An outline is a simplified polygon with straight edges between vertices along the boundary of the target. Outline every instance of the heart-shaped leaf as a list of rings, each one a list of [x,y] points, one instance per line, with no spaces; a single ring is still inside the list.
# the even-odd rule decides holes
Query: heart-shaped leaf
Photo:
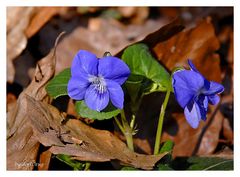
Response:
[[[166,91],[170,84],[170,75],[152,56],[146,45],[142,43],[138,43],[128,47],[124,51],[122,56],[122,60],[126,62],[129,67],[131,71],[131,74],[124,86],[129,94],[131,103],[131,109],[133,114],[136,114],[141,103],[142,97],[153,92],[160,91]]]
[[[46,90],[49,95],[55,99],[60,96],[68,95],[67,89],[67,85],[69,80],[71,76],[71,72],[70,68],[68,68],[64,70],[57,75],[51,80],[49,82],[46,87]]]
[[[93,119],[101,120],[108,119],[112,118],[117,115],[121,112],[121,110],[116,108],[110,104],[103,110],[100,112],[93,110],[89,108],[88,107],[82,99],[81,101],[77,101],[75,105],[77,113],[82,117],[86,118]]]
[[[170,76],[163,66],[160,65],[152,56],[148,48],[145,44],[140,43],[127,47],[124,51],[122,56],[122,60],[128,65],[131,71],[131,74],[135,75],[139,75],[144,77],[150,80],[155,83],[158,87],[158,91],[166,91],[170,83]]]

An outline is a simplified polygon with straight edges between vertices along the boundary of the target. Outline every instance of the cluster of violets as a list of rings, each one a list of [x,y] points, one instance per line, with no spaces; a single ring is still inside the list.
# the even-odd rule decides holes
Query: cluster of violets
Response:
[[[68,94],[72,99],[79,100],[84,100],[87,106],[92,110],[101,111],[106,108],[110,101],[116,108],[123,109],[124,101],[124,93],[121,87],[122,84],[126,81],[130,74],[130,69],[121,59],[111,56],[106,56],[98,59],[95,54],[81,49],[76,55],[73,60],[71,68],[71,77],[68,83]],[[186,70],[184,69],[174,72],[172,78],[172,84],[175,96],[180,106],[184,109],[184,113],[187,121],[192,128],[197,128],[201,120],[206,120],[206,116],[209,103],[214,105],[218,103],[220,99],[218,94],[224,91],[224,87],[222,85],[212,81],[208,81],[195,67],[189,59],[188,62],[191,70]]]

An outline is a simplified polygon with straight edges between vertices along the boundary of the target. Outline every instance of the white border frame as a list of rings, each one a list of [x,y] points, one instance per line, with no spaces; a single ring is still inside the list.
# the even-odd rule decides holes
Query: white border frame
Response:
[[[240,30],[239,24],[240,24],[239,12],[240,12],[239,2],[231,0],[219,0],[215,1],[205,0],[198,1],[194,0],[169,0],[165,1],[161,0],[123,0],[119,1],[115,0],[104,0],[100,1],[92,0],[83,0],[85,1],[77,0],[1,0],[0,5],[0,16],[1,20],[0,37],[1,70],[1,74],[4,79],[1,79],[1,96],[4,100],[0,107],[0,114],[1,128],[0,137],[1,142],[0,155],[1,153],[0,164],[1,176],[6,176],[27,175],[31,176],[54,175],[62,176],[75,175],[78,173],[77,175],[92,176],[103,175],[106,177],[116,175],[147,175],[157,175],[162,176],[169,175],[173,176],[178,175],[186,177],[199,176],[210,176],[212,177],[217,175],[236,176],[240,175],[240,161],[239,157],[240,153],[240,142],[238,134],[240,129],[240,123],[239,121],[240,117],[239,113],[240,99],[239,95],[240,85],[235,78],[239,78],[239,73],[240,59],[239,50],[235,49],[239,47],[239,42],[240,38],[239,34]],[[199,172],[193,171],[148,171],[120,172],[102,172],[98,171],[84,172],[76,172],[72,171],[68,172],[64,171],[54,171],[38,172],[30,171],[32,172],[16,171],[6,171],[6,123],[6,79],[6,35],[6,6],[220,6],[234,6],[234,59],[234,128],[234,171],[203,171]]]

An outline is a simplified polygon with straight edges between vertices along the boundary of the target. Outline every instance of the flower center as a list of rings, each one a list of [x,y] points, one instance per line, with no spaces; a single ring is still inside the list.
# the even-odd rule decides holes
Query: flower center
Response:
[[[97,76],[95,76],[91,75],[90,77],[89,75],[89,81],[90,81],[93,86],[94,84],[95,89],[100,93],[104,93],[107,89],[106,87],[106,83],[104,79],[101,75]]]

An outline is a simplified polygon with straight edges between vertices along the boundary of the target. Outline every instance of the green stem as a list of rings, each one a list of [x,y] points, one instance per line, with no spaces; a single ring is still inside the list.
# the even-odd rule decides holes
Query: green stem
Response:
[[[118,117],[114,117],[114,119],[122,133],[124,134],[124,132],[125,132],[123,127],[117,118]]]
[[[136,118],[134,114],[133,113],[132,118],[130,124],[131,129],[134,130],[135,120]]]
[[[132,136],[133,135],[129,133],[125,133],[125,135],[127,143],[128,148],[134,152],[133,140]]]
[[[156,136],[154,150],[154,155],[157,155],[159,152],[160,145],[161,141],[162,127],[165,113],[165,109],[166,109],[169,98],[171,91],[171,90],[172,89],[168,88],[164,101],[161,107],[161,111],[159,117],[158,126]]]
[[[124,110],[122,110],[121,113],[122,125],[124,126],[122,126],[124,131],[123,133],[126,139],[128,148],[133,151],[134,151],[133,140],[132,134],[132,130],[128,123],[128,122],[125,116]]]

